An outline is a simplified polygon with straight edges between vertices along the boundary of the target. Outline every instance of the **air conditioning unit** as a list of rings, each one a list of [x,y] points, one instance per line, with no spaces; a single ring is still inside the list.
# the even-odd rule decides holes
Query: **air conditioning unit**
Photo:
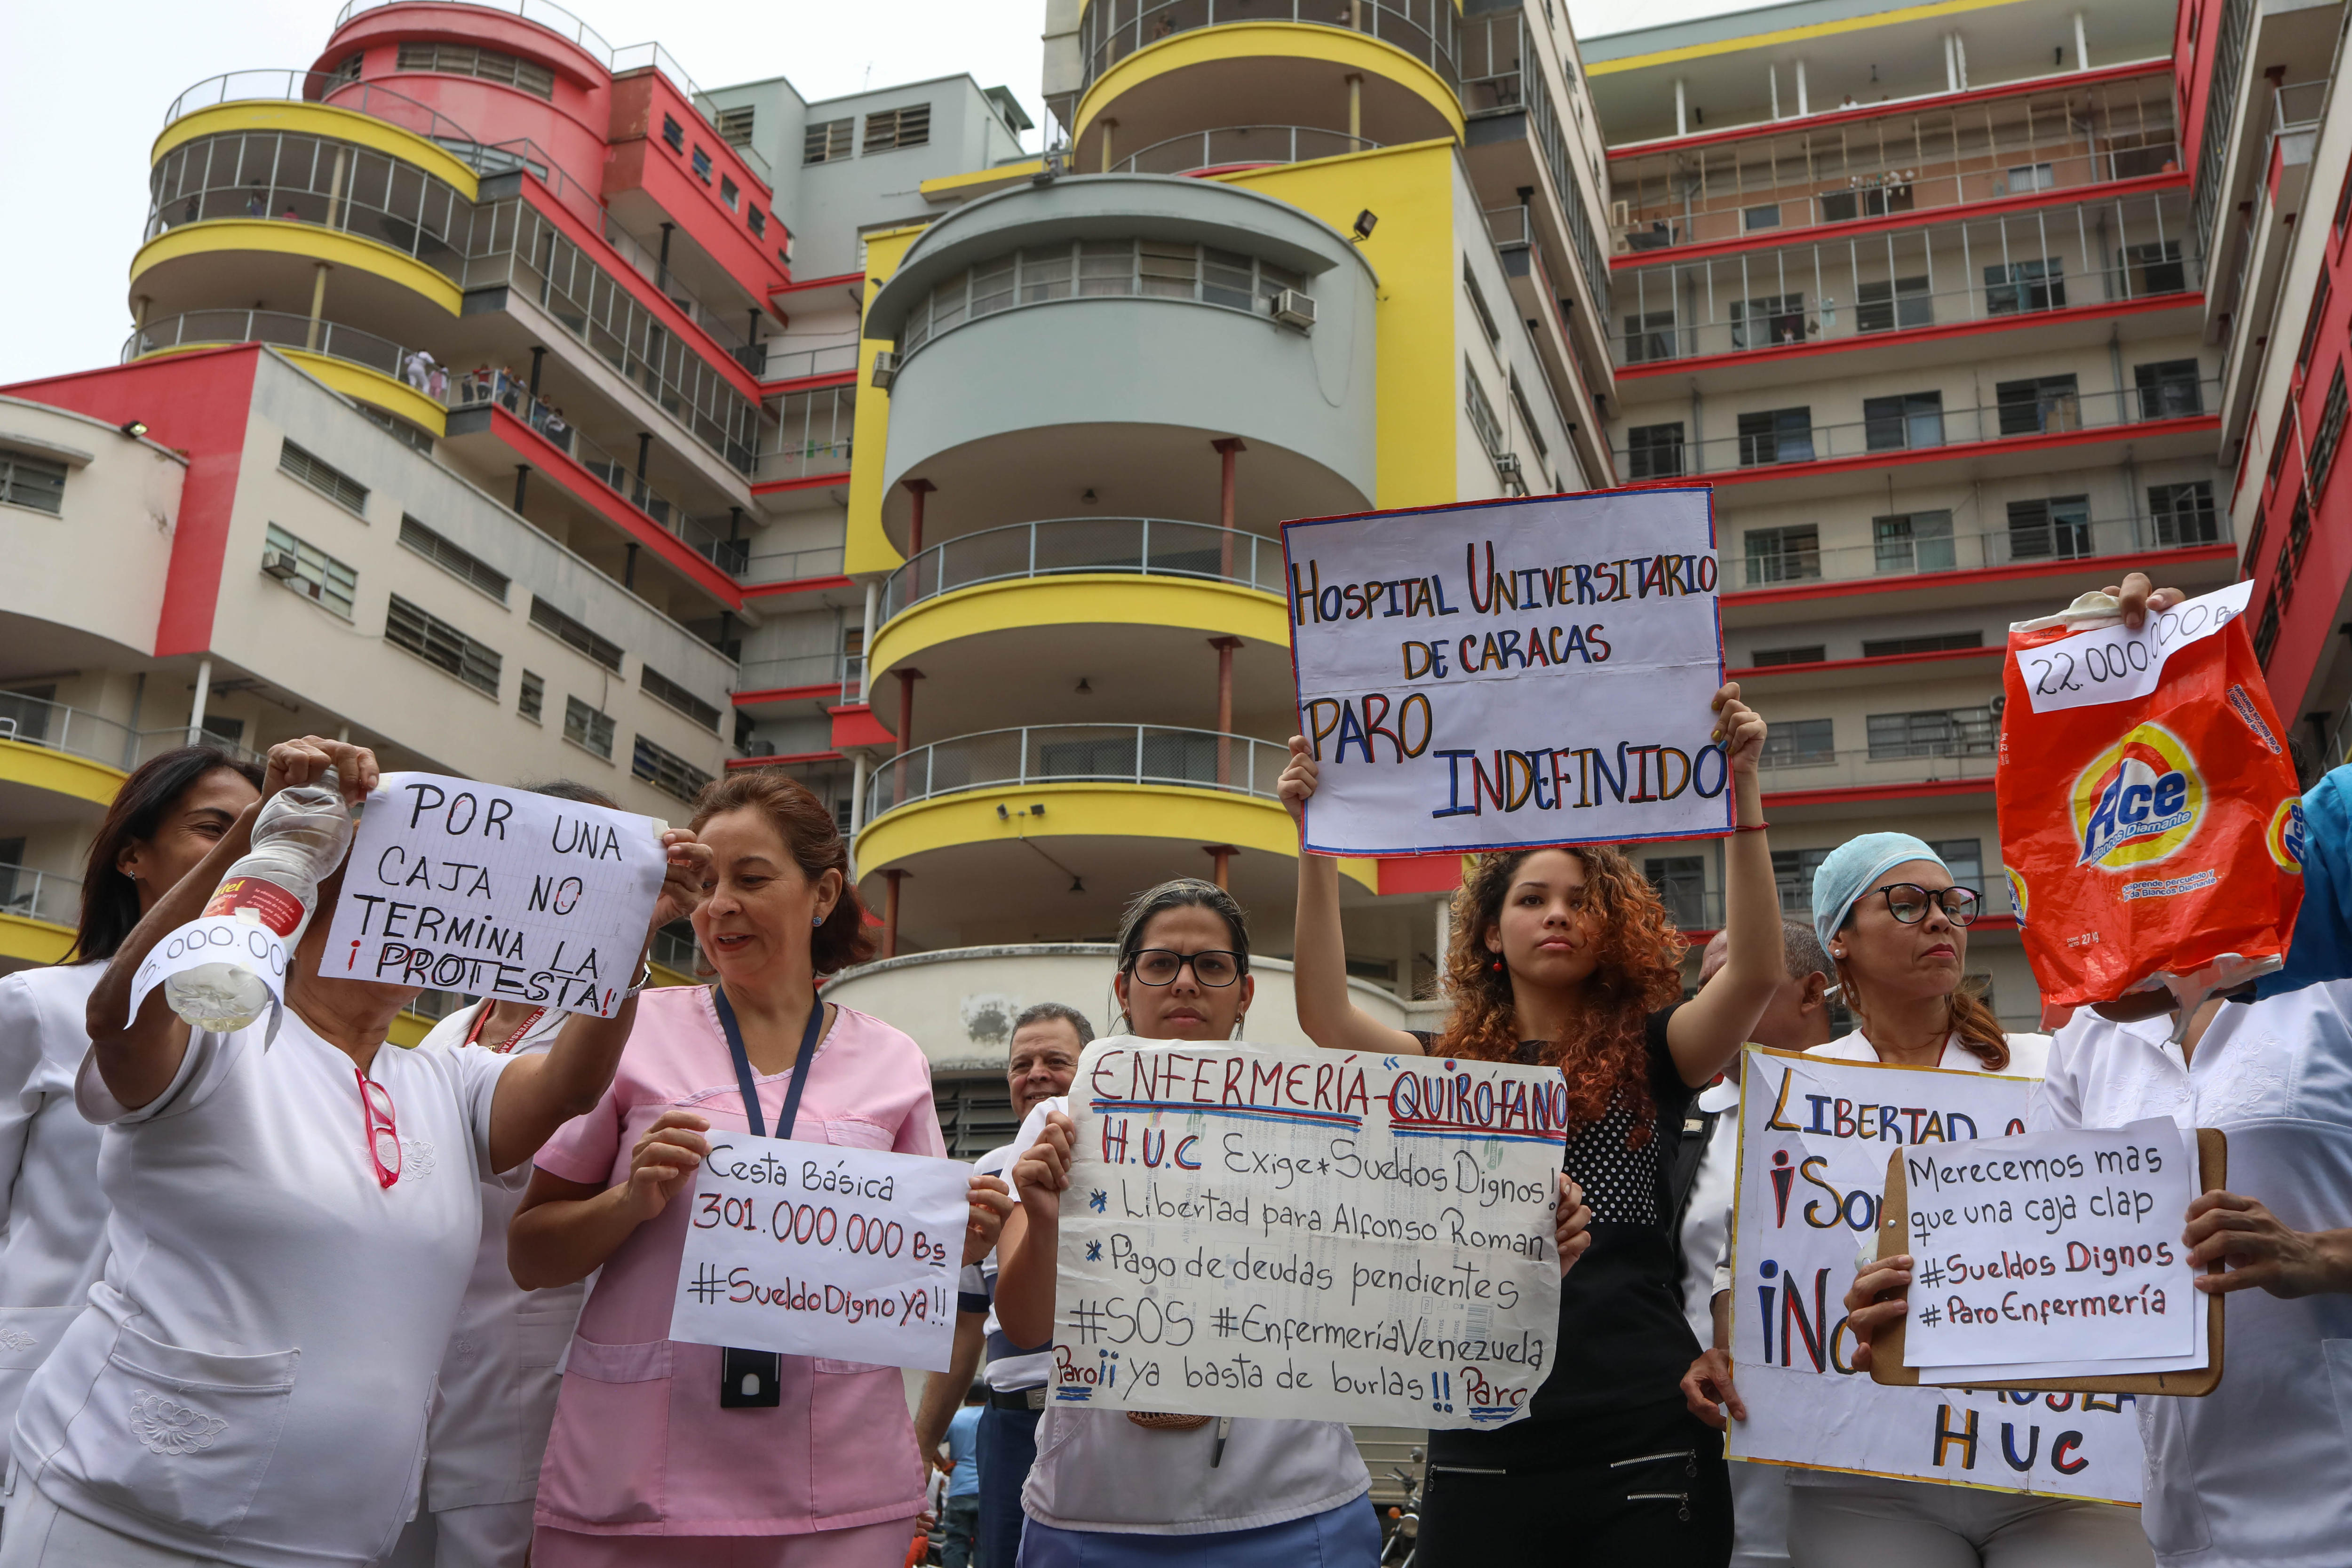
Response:
[[[877,389],[887,390],[893,384],[899,368],[901,356],[898,353],[890,351],[877,351],[874,360],[870,384]]]
[[[262,563],[262,571],[281,582],[292,582],[299,577],[299,565],[296,553],[288,551],[272,549],[266,550]]]
[[[1494,458],[1494,466],[1497,474],[1507,483],[1524,486],[1524,480],[1521,461],[1516,454],[1507,453]]]
[[[1276,321],[1304,332],[1311,331],[1316,322],[1316,304],[1314,299],[1300,290],[1284,289],[1273,296],[1270,304],[1270,314]]]

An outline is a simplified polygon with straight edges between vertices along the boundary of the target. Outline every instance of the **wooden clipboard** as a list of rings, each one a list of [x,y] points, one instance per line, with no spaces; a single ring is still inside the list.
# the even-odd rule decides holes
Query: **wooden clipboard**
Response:
[[[1927,1385],[2054,1393],[2086,1392],[2199,1397],[2209,1394],[2219,1385],[2222,1373],[2224,1297],[2208,1296],[2207,1367],[2172,1372],[2002,1382],[1967,1382]],[[1876,1256],[1882,1258],[1910,1253],[1907,1194],[1902,1151],[1890,1157]],[[1874,1337],[1870,1374],[1875,1383],[1891,1386],[1921,1387],[1919,1370],[1904,1364],[1907,1314]],[[2216,1191],[2226,1185],[2227,1152],[2225,1133],[2216,1129],[2197,1129],[2201,1192]]]

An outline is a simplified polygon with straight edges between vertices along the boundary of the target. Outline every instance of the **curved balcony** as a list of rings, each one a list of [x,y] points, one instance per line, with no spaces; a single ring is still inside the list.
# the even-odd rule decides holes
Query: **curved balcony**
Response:
[[[897,807],[971,791],[1024,787],[1032,784],[1084,783],[1186,787],[1233,793],[1279,804],[1276,786],[1289,754],[1286,746],[1244,736],[1206,731],[1134,725],[1068,725],[1034,726],[991,731],[926,744],[880,764],[868,783],[865,821],[869,827]]]
[[[250,342],[277,346],[336,389],[439,436],[446,433],[444,404],[433,386],[446,375],[413,350],[343,324],[287,313],[258,310],[192,311],[148,322],[128,338],[119,357],[123,361],[190,348]]]
[[[292,68],[247,68],[205,79],[177,96],[164,112],[163,124],[168,128],[202,110],[238,102],[263,100],[309,102],[338,110],[404,131],[426,145],[402,149],[420,163],[453,161],[468,167],[484,148],[465,128],[427,104],[383,85],[320,72]],[[175,138],[168,134],[162,140],[169,145],[204,132],[193,128]],[[158,145],[159,157],[168,145]]]
[[[126,774],[152,750],[166,749],[146,744],[162,734],[143,735],[117,721],[56,702],[16,693],[0,693],[0,822],[95,819],[112,801]],[[185,728],[171,731],[171,745],[184,742]]]
[[[1056,517],[1091,484],[1106,509],[1215,510],[1216,439],[1240,437],[1236,519],[1247,525],[1361,510],[1372,504],[1377,470],[1372,271],[1344,237],[1299,209],[1219,182],[1148,175],[1112,175],[1018,187],[961,208],[925,230],[868,307],[865,336],[901,343],[881,474],[884,526],[908,554],[912,500],[901,479],[926,481],[931,526],[946,532],[982,497],[992,523],[1010,516]]]
[[[1160,142],[1119,162],[1111,173],[1196,175],[1290,163],[1378,150],[1381,143],[1339,132],[1296,125],[1245,125],[1190,132]]]
[[[78,879],[0,862],[0,964],[49,964],[62,960],[73,942],[79,918],[81,884]]]
[[[1071,168],[1091,173],[1112,171],[1128,153],[1211,125],[1241,126],[1268,120],[1270,110],[1308,125],[1346,126],[1387,144],[1462,136],[1461,27],[1455,0],[1097,0],[1081,18],[1082,88],[1073,118]]]
[[[992,583],[1081,574],[1160,575],[1229,584],[1276,595],[1283,585],[1283,548],[1280,540],[1217,526],[1164,519],[1074,517],[1016,524],[969,533],[925,550],[886,580],[879,604],[880,622],[886,624],[907,609],[944,594]]]

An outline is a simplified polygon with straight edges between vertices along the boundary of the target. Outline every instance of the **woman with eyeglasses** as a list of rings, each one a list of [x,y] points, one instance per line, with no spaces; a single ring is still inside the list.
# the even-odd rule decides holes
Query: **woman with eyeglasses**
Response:
[[[1933,848],[1911,835],[1887,832],[1859,836],[1834,849],[1815,873],[1812,904],[1816,931],[1829,954],[1856,1031],[1806,1053],[1829,1058],[2042,1078],[2052,1045],[2044,1034],[2007,1034],[1966,974],[1967,931],[1983,908],[1981,890],[1960,887]],[[2136,1510],[2097,1501],[2045,1498],[1953,1486],[1797,1468],[1790,1472],[1789,1551],[1793,1568],[1878,1568],[1895,1562],[1991,1568],[2147,1568],[2155,1561]]]
[[[419,988],[338,977],[320,967],[344,869],[323,880],[312,917],[289,956],[282,1013],[228,1034],[193,1030],[168,1008],[159,984],[132,1008],[133,980],[162,940],[202,913],[226,869],[247,852],[263,800],[332,774],[352,802],[375,786],[378,765],[368,750],[313,736],[271,748],[262,791],[128,933],[91,994],[87,1016],[91,1046],[73,1086],[81,1113],[105,1128],[97,1183],[109,1206],[105,1273],[25,1394],[11,1445],[15,1484],[0,1557],[6,1568],[150,1568],[198,1563],[246,1568],[367,1568],[391,1550],[415,1502],[436,1373],[474,1262],[481,1221],[481,1177],[526,1163],[563,1122],[593,1106],[614,1071],[636,1009],[635,988],[612,1020],[577,1014],[545,1054],[508,1058],[478,1044],[445,1053],[386,1048],[391,1026]],[[644,940],[691,904],[701,850],[688,832],[663,836],[670,870]]]
[[[992,1568],[1127,1568],[1147,1564],[1215,1564],[1217,1568],[1371,1568],[1381,1554],[1380,1527],[1366,1497],[1370,1479],[1344,1423],[1083,1410],[1049,1403],[1037,1428],[1037,1456],[1023,1494],[1026,1523],[1017,1563]],[[1213,884],[1189,879],[1160,884],[1132,901],[1121,926],[1114,988],[1127,1032],[1144,1039],[1219,1041],[1240,1037],[1254,992],[1245,916],[1235,900]],[[1000,1250],[997,1309],[1004,1331],[1018,1343],[1045,1343],[1053,1334],[1059,1204],[1068,1179],[1071,1124],[1066,1095],[1037,1105],[1017,1136],[1013,1183],[1022,1204],[1007,1220]],[[1563,1268],[1585,1247],[1589,1214],[1573,1187],[1564,1185],[1558,1237]]]

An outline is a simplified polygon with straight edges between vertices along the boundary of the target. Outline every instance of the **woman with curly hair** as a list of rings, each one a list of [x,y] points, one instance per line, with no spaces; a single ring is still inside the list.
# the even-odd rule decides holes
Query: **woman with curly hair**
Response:
[[[1300,1026],[1320,1047],[1380,1055],[1423,1052],[1558,1067],[1568,1083],[1574,1120],[1563,1163],[1592,1209],[1590,1248],[1562,1284],[1557,1356],[1525,1419],[1496,1429],[1433,1432],[1416,1563],[1427,1568],[1512,1560],[1720,1568],[1732,1544],[1729,1489],[1720,1437],[1686,1409],[1677,1384],[1698,1348],[1680,1307],[1666,1173],[1688,1104],[1733,1058],[1784,978],[1780,921],[1756,773],[1767,728],[1728,684],[1712,700],[1734,796],[1736,830],[1725,847],[1727,963],[1691,1000],[1680,1001],[1683,941],[1649,881],[1615,848],[1592,843],[1481,856],[1455,898],[1444,982],[1454,1006],[1440,1036],[1381,1026],[1349,1002],[1335,860],[1301,853],[1294,981]],[[1318,767],[1296,736],[1280,794],[1302,826]]]

